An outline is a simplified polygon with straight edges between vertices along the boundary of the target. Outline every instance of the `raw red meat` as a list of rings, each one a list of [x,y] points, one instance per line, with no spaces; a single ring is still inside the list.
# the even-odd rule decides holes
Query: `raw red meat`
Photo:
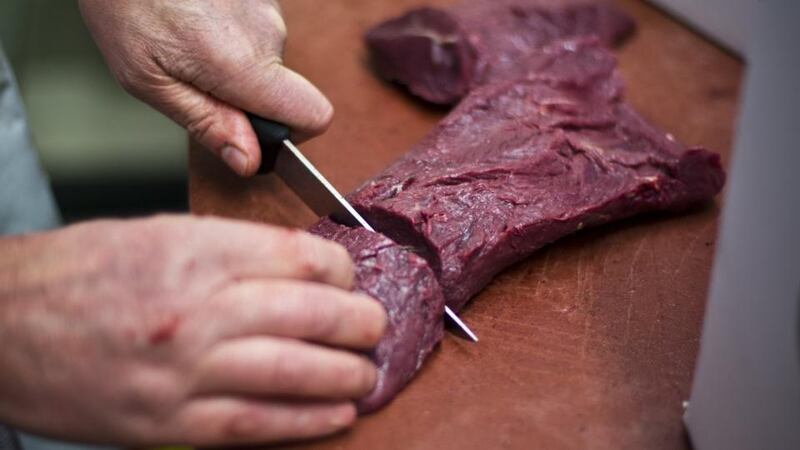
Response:
[[[382,77],[405,85],[414,94],[428,101],[443,104],[455,103],[474,88],[491,82],[533,75],[560,79],[566,82],[582,83],[591,76],[595,66],[602,72],[608,67],[610,54],[600,45],[585,46],[573,49],[561,41],[579,41],[588,37],[601,44],[613,45],[631,33],[635,26],[629,17],[610,5],[597,3],[555,5],[534,0],[484,0],[467,2],[449,9],[421,8],[382,23],[368,31],[366,39],[375,66]]]
[[[311,232],[341,244],[348,250],[356,266],[355,289],[380,301],[386,309],[389,319],[386,333],[378,345],[369,355],[378,367],[378,379],[376,388],[366,397],[358,401],[357,406],[360,413],[366,413],[376,410],[390,401],[410,380],[443,336],[443,320],[444,298],[433,273],[427,263],[421,258],[383,236],[360,228],[348,228],[325,219],[310,228]]]
[[[669,135],[656,129],[626,104],[601,96],[587,96],[584,90],[569,88],[542,80],[521,80],[484,86],[473,92],[413,149],[350,196],[351,202],[375,228],[399,243],[412,246],[432,265],[450,307],[459,309],[503,269],[541,247],[574,231],[648,211],[678,210],[713,197],[723,187],[724,175],[718,155],[701,148],[685,148]]]
[[[311,230],[348,248],[357,265],[357,289],[378,298],[390,313],[390,329],[372,355],[381,370],[379,388],[359,405],[361,412],[373,411],[393,398],[412,377],[441,337],[441,314],[444,302],[459,310],[500,271],[548,243],[581,229],[650,211],[677,210],[711,199],[723,186],[725,177],[718,155],[699,147],[687,148],[653,126],[622,101],[622,83],[616,73],[614,56],[603,46],[617,41],[634,29],[631,19],[607,5],[541,7],[533,0],[479,0],[446,10],[424,8],[380,25],[368,33],[367,40],[379,71],[386,77],[406,84],[415,95],[437,103],[462,102],[416,147],[350,196],[351,201],[375,228],[396,242],[362,229],[349,229],[325,220]],[[421,259],[397,244],[413,248]]]

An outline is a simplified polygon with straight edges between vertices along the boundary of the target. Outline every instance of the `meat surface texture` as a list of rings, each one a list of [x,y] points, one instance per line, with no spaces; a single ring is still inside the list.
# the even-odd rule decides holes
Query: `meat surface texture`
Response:
[[[474,90],[417,146],[349,197],[353,204],[374,227],[397,242],[412,247],[428,261],[439,279],[448,305],[457,310],[504,268],[551,242],[580,229],[620,219],[648,211],[678,210],[713,197],[723,187],[724,175],[718,155],[701,148],[687,148],[646,122],[641,116],[614,96],[587,95],[596,88],[576,88],[545,80],[520,80],[493,84]]]
[[[365,36],[380,74],[405,85],[424,100],[445,104],[461,102],[430,134],[401,158],[349,196],[351,202],[381,234],[339,226],[326,219],[314,226],[312,232],[345,245],[357,265],[356,289],[382,301],[390,316],[388,332],[371,355],[380,370],[376,391],[359,403],[360,412],[369,412],[387,403],[407,384],[442,336],[442,311],[445,303],[458,311],[499,272],[543,246],[578,230],[650,211],[680,210],[710,199],[722,189],[725,177],[718,155],[698,147],[688,148],[652,125],[623,101],[623,84],[616,71],[616,59],[607,47],[633,31],[633,21],[607,4],[563,4],[545,7],[537,0],[476,0],[445,10],[424,7],[375,27]]]
[[[590,38],[599,44],[612,45],[622,40],[635,29],[632,19],[612,6],[601,3],[565,4],[557,5],[539,0],[482,0],[463,3],[450,9],[420,8],[380,24],[367,32],[366,40],[374,65],[382,77],[405,85],[413,94],[433,103],[452,104],[464,97],[470,90],[485,84],[529,75],[550,77],[568,81],[570,75],[591,76],[591,71],[574,72],[570,58],[585,67],[592,67],[593,57],[602,70],[608,56],[595,50],[602,45],[591,46],[583,45],[577,51],[562,42]],[[574,83],[586,82],[579,77]]]
[[[382,235],[359,228],[349,228],[337,224],[325,218],[310,229],[312,233],[341,244],[348,250],[356,267],[355,290],[371,296],[381,302],[386,310],[389,318],[386,333],[374,350],[369,355],[378,368],[378,378],[376,387],[369,395],[357,402],[359,413],[369,413],[388,403],[410,380],[443,336],[443,321],[444,297],[433,273],[427,263],[421,258]]]

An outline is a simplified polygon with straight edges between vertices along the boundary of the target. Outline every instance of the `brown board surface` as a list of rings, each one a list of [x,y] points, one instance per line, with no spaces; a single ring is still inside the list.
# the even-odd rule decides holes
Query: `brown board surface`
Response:
[[[476,346],[449,334],[410,386],[387,408],[362,420],[348,433],[314,442],[297,444],[296,448],[333,449],[380,449],[685,448],[687,444],[681,421],[682,403],[689,396],[715,243],[721,198],[713,205],[681,215],[653,215],[581,232],[548,247],[500,275],[462,314],[482,339]],[[431,0],[291,0],[283,2],[289,31],[286,64],[313,80],[329,97],[337,110],[335,122],[327,134],[303,145],[302,149],[340,191],[349,192],[420,140],[445,113],[419,104],[396,88],[377,79],[369,68],[360,35],[373,23],[417,5],[451,3]],[[721,153],[728,166],[743,64],[654,8],[634,0],[616,2],[638,20],[639,31],[618,53],[629,101],[647,117],[686,144],[701,144]],[[271,177],[239,181],[203,149],[191,148],[190,200],[193,212],[298,226],[309,225],[315,218],[289,191]]]

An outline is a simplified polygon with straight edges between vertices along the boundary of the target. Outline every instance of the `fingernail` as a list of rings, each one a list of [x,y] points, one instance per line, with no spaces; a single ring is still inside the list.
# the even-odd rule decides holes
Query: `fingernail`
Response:
[[[233,146],[225,146],[221,153],[222,158],[237,174],[243,175],[246,173],[249,165],[249,157],[240,149]]]

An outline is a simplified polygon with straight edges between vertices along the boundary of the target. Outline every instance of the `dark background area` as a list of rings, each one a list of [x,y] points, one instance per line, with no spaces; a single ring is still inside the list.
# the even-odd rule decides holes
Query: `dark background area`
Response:
[[[0,5],[0,40],[16,74],[36,147],[43,165],[51,180],[55,195],[65,221],[70,222],[100,217],[129,217],[164,212],[187,211],[186,134],[168,119],[131,97],[120,88],[110,74],[84,25],[76,1],[28,0],[1,0]]]
[[[185,177],[164,177],[160,179],[143,180],[132,177],[128,179],[113,179],[67,180],[52,183],[53,191],[65,223],[70,223],[104,217],[126,218],[149,215],[165,212],[188,212],[187,186]]]

